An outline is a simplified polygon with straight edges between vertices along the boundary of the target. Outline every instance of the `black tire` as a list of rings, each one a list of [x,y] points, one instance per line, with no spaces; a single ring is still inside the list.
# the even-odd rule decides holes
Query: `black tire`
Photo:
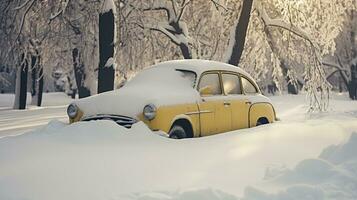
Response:
[[[269,124],[269,121],[265,118],[261,118],[257,121],[256,126],[257,126],[266,125],[264,124]]]
[[[178,125],[174,125],[170,131],[169,133],[169,137],[173,139],[182,139],[187,138],[187,136],[186,132],[184,128]]]

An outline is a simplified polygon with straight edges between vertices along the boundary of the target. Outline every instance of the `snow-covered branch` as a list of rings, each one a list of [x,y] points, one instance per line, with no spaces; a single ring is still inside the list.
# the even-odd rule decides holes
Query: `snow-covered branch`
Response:
[[[53,20],[64,13],[67,8],[70,1],[71,0],[66,0],[62,5],[60,10],[56,13],[50,16],[49,20],[51,21]]]
[[[19,10],[23,8],[31,1],[33,0],[26,0],[24,3],[14,8],[14,10]]]
[[[189,45],[189,40],[190,40],[188,32],[187,24],[181,21],[185,11],[185,8],[190,4],[191,0],[183,0],[181,5],[177,5],[177,1],[171,1],[171,3],[164,1],[155,1],[147,3],[144,8],[138,9],[145,11],[158,11],[162,10],[166,12],[167,16],[167,22],[157,22],[153,25],[149,26],[140,25],[138,26],[142,28],[161,32],[170,39],[173,43],[181,48],[184,58],[192,58],[192,57]]]
[[[115,4],[113,0],[104,0],[102,7],[101,13],[105,13],[110,11],[111,9],[112,11],[115,15],[116,9],[116,8]]]
[[[36,1],[37,0],[32,0],[32,1],[28,7],[27,7],[22,16],[20,24],[20,27],[16,38],[15,41],[18,40],[19,37],[22,31],[25,21],[25,19],[28,13]]]
[[[276,27],[284,29],[296,35],[297,36],[302,38],[309,42],[314,48],[318,49],[318,45],[313,41],[311,36],[307,33],[301,29],[295,26],[294,24],[285,22],[284,20],[278,19],[271,19],[264,8],[262,6],[260,1],[255,1],[254,5],[256,10],[257,11],[265,26],[266,27]]]
[[[189,3],[192,1],[190,0],[184,0],[181,5],[181,7],[179,13],[176,18],[176,20],[175,18],[176,22],[179,22],[181,20],[182,16],[184,13],[185,9]]]
[[[322,61],[322,64],[325,66],[331,67],[336,69],[340,74],[343,80],[347,87],[348,85],[349,79],[347,73],[346,75],[347,70],[343,67],[341,62],[339,58],[338,59],[339,64],[334,63],[326,61]]]

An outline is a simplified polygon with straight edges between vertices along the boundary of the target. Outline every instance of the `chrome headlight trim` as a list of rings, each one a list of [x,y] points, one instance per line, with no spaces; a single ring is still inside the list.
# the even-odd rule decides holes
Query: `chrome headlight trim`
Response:
[[[69,117],[73,119],[74,118],[78,115],[79,110],[76,104],[72,103],[67,107],[67,113]]]
[[[156,116],[157,109],[155,105],[153,104],[149,104],[145,106],[143,110],[143,114],[145,118],[146,119],[150,121],[154,119]]]

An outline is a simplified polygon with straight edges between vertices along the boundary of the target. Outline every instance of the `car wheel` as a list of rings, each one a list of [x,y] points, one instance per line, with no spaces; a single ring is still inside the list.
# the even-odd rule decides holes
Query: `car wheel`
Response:
[[[257,126],[266,125],[264,124],[269,124],[269,121],[265,118],[261,118],[257,121],[256,126]]]
[[[172,129],[171,129],[169,133],[169,137],[173,139],[182,139],[187,138],[187,136],[186,132],[183,127],[182,127],[178,125],[174,125]]]

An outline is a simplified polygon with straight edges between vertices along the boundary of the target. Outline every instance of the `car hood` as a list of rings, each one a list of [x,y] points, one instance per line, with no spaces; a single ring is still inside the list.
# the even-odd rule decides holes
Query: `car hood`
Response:
[[[129,86],[113,91],[104,93],[75,101],[75,103],[83,113],[83,118],[100,114],[115,115],[120,115],[135,118],[142,113],[144,106],[148,104],[153,104],[157,107],[181,104],[196,103],[200,99],[198,92],[191,87],[172,87],[169,85],[157,88],[147,85],[141,85],[137,86]]]

